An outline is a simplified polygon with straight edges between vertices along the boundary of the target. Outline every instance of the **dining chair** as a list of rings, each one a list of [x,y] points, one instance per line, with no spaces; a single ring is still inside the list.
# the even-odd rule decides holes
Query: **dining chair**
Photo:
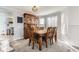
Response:
[[[36,28],[32,27],[31,28],[30,34],[31,32],[30,37],[29,44],[32,43],[32,49],[34,49],[34,46],[36,42],[39,46],[39,50],[42,50],[40,49],[41,45],[41,41],[38,39],[40,39],[40,35],[36,33],[35,34],[35,29]]]
[[[43,27],[39,27],[40,30],[43,30],[45,28]]]
[[[57,41],[57,27],[53,27],[54,33],[53,37],[55,40],[56,43]]]
[[[30,27],[29,28],[29,35],[28,33],[29,37],[29,47],[30,45],[32,37],[32,33],[31,35],[33,29]]]
[[[36,30],[34,26],[30,26],[30,27],[29,31],[30,29],[29,33],[29,47],[31,42],[32,41],[33,46],[34,44],[34,31]]]
[[[53,43],[53,39],[54,33],[54,29],[51,28],[53,27],[48,27],[47,30],[47,38],[50,39],[50,45],[54,44]]]
[[[47,36],[48,38],[48,33],[46,33],[42,35],[42,41],[44,41],[46,45],[46,48],[48,48],[48,40]]]
[[[30,32],[29,37],[29,47],[32,42],[32,49],[34,49],[34,29],[35,28],[31,27],[30,28],[29,34]]]

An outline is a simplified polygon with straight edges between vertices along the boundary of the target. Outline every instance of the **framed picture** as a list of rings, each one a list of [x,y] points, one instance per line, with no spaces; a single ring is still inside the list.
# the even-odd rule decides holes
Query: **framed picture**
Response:
[[[17,17],[17,23],[23,23],[23,17]]]

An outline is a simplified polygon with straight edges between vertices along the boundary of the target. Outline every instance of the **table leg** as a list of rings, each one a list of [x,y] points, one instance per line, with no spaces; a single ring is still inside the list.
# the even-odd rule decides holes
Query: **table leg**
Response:
[[[42,37],[40,37],[39,40],[39,50],[42,50]]]

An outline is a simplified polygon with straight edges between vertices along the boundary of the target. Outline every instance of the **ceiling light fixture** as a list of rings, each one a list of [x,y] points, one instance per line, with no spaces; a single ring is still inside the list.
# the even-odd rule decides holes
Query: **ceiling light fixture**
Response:
[[[33,12],[37,12],[38,11],[38,7],[37,6],[33,6],[32,9]]]

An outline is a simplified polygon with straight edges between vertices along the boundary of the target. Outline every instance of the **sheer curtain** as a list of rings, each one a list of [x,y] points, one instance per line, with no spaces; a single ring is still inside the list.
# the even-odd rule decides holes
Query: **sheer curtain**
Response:
[[[40,18],[39,21],[39,27],[45,27],[45,18]]]
[[[51,26],[52,22],[51,19],[53,18],[49,17],[47,19],[47,27],[51,27],[52,25]]]
[[[47,17],[47,27],[56,27],[57,25],[57,16],[50,16],[52,17]]]
[[[39,19],[39,27],[47,27],[45,28],[50,27],[56,27],[57,25],[57,16],[48,16],[50,17],[46,16],[48,17],[43,17]]]
[[[61,26],[62,24],[61,29],[62,31],[61,32],[64,36],[65,32],[65,26],[64,17],[64,13],[62,13],[61,16]]]
[[[52,27],[56,27],[57,25],[57,16],[52,16],[51,23]]]

